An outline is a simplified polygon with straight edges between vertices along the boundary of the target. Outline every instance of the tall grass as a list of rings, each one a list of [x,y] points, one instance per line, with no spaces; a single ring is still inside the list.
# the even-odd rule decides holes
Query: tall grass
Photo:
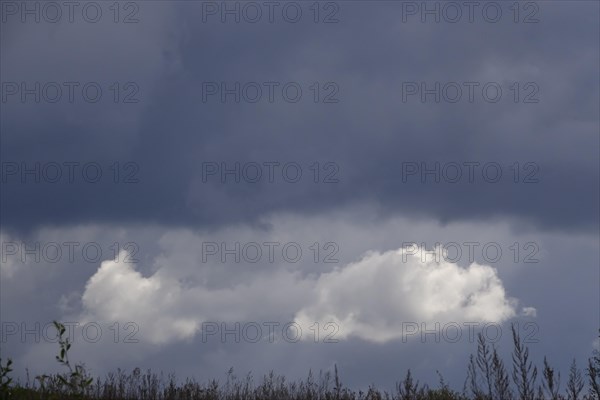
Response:
[[[439,383],[435,389],[415,381],[409,368],[402,380],[396,383],[395,390],[391,393],[370,386],[367,392],[355,391],[343,386],[336,366],[333,373],[320,373],[316,378],[311,371],[305,381],[287,382],[285,377],[271,373],[264,376],[256,384],[251,373],[240,380],[230,369],[225,383],[221,384],[215,380],[203,384],[189,378],[179,383],[173,375],[156,374],[149,370],[143,372],[138,367],[129,373],[119,369],[95,380],[89,376],[83,364],[72,365],[67,355],[72,345],[63,337],[64,325],[55,322],[59,335],[59,353],[55,358],[66,370],[63,374],[37,376],[32,382],[14,384],[10,377],[12,361],[8,360],[4,366],[0,359],[0,399],[102,399],[177,400],[181,399],[222,400],[267,400],[286,399],[309,400],[460,400],[466,399],[485,400],[510,400],[514,399],[531,400],[600,400],[600,354],[597,350],[588,360],[585,372],[578,368],[574,359],[571,364],[564,391],[561,391],[561,378],[545,357],[538,381],[538,369],[529,358],[529,350],[513,327],[512,331],[513,349],[510,373],[495,347],[489,345],[480,333],[478,337],[476,353],[470,357],[463,391],[459,392],[450,389],[439,372]]]

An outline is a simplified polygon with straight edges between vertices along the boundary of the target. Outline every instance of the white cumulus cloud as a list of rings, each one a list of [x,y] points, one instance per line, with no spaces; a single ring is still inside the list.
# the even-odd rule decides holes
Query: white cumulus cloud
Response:
[[[480,322],[500,323],[515,316],[516,300],[508,297],[494,267],[474,263],[465,269],[448,261],[433,262],[408,253],[403,249],[393,251],[368,253],[360,261],[321,275],[314,288],[312,300],[297,313],[295,321],[302,326],[311,322],[335,322],[339,327],[339,337],[356,336],[369,341],[382,342],[402,337],[402,323],[421,323]]]
[[[139,325],[141,339],[157,344],[192,338],[199,333],[203,321],[251,321],[270,320],[290,314],[301,327],[308,327],[318,322],[324,325],[332,321],[340,328],[335,337],[342,339],[352,336],[375,342],[384,342],[402,337],[403,323],[430,324],[440,323],[483,322],[501,323],[515,316],[516,300],[508,297],[494,267],[474,263],[465,268],[446,261],[425,260],[402,249],[384,252],[369,252],[360,260],[321,274],[315,278],[284,269],[255,273],[244,283],[236,282],[227,287],[208,287],[202,283],[191,285],[180,280],[170,270],[181,266],[167,264],[169,259],[161,259],[161,264],[152,275],[145,277],[134,268],[134,264],[124,262],[124,253],[116,260],[104,261],[86,285],[82,299],[85,320],[116,321],[131,321]]]
[[[246,321],[268,319],[283,313],[290,313],[303,295],[309,290],[308,281],[299,280],[296,273],[282,270],[274,273],[257,273],[252,281],[241,284],[234,284],[229,287],[210,288],[202,284],[192,285],[173,276],[168,267],[182,267],[175,265],[163,265],[149,277],[145,277],[134,269],[135,264],[124,262],[126,253],[122,253],[117,260],[110,260],[102,262],[98,270],[88,281],[82,299],[84,310],[83,321],[110,321],[133,322],[140,327],[139,339],[154,344],[162,344],[179,340],[190,339],[200,331],[202,322],[212,321]],[[222,268],[222,265],[216,265],[212,268]]]

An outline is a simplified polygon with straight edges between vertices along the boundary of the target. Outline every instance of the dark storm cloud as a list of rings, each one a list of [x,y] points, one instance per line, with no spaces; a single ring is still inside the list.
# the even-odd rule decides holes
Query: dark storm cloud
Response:
[[[403,24],[401,3],[339,2],[338,24],[315,24],[306,4],[301,22],[222,23],[212,16],[204,23],[201,3],[173,5],[159,2],[142,4],[139,23],[117,36],[112,25],[93,26],[82,23],[64,27],[72,38],[68,46],[46,39],[59,50],[47,53],[44,62],[34,56],[39,49],[29,37],[63,37],[56,26],[8,23],[2,41],[12,57],[2,57],[2,82],[69,81],[97,81],[104,89],[104,101],[112,95],[111,82],[136,82],[138,103],[50,104],[20,103],[17,94],[2,104],[2,167],[69,162],[79,162],[78,174],[85,163],[97,162],[104,175],[97,184],[77,174],[73,183],[65,182],[66,168],[60,183],[33,182],[30,174],[22,185],[18,172],[2,181],[2,221],[4,229],[21,231],[40,226],[111,222],[201,226],[256,221],[260,216],[273,211],[324,212],[350,203],[378,203],[384,215],[399,213],[431,217],[444,221],[513,217],[545,229],[596,230],[598,217],[598,4],[592,3],[540,2],[539,24],[514,23],[507,7],[500,23],[488,23],[479,16],[473,23],[421,23],[415,15]],[[434,102],[431,94],[423,104],[418,93],[402,100],[407,81],[428,84],[457,82],[464,94],[458,103]],[[203,167],[215,165],[254,162],[264,166],[261,182],[235,182],[231,174],[223,184],[217,174],[203,177]],[[205,97],[211,83],[257,82],[264,89],[260,101],[235,103],[231,94],[222,104],[218,94]],[[402,177],[407,168],[434,168],[437,162],[441,169],[462,166],[462,180],[453,184],[442,175],[438,185],[430,174],[423,183],[419,173]],[[283,100],[280,89],[287,82],[298,82],[304,94],[296,104]],[[290,183],[281,176],[282,165],[296,161],[304,172],[298,183]],[[482,98],[481,89],[486,82],[499,83],[504,93],[496,104]],[[154,16],[175,6],[175,13],[155,30],[143,16]],[[503,169],[500,181],[493,184],[494,170],[482,177],[482,166],[493,161]],[[91,39],[94,50],[79,58],[62,57],[90,45],[76,35]],[[279,82],[273,103],[268,101],[264,82]],[[268,182],[265,162],[278,162],[274,183]],[[468,102],[465,82],[478,82],[473,103]],[[473,182],[468,182],[468,162],[478,162]],[[319,82],[320,102],[314,104],[312,83]],[[519,81],[519,103],[514,103],[512,85]],[[130,57],[122,59],[111,56],[115,46]],[[314,161],[319,161],[319,183],[314,183]],[[340,182],[321,182],[329,172]],[[331,93],[338,103],[321,103]],[[537,103],[522,103],[530,93]],[[538,182],[523,183],[529,173]],[[122,182],[128,177],[139,178],[139,182]],[[514,183],[514,164],[520,172]],[[22,69],[23,59],[33,62]],[[120,175],[115,179],[115,161]]]

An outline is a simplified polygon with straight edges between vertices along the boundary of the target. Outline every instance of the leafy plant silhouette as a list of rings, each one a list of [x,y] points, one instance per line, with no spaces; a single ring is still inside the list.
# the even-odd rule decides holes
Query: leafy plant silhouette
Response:
[[[9,393],[10,385],[12,381],[12,378],[8,377],[8,374],[13,371],[11,367],[12,363],[12,359],[8,359],[5,366],[2,366],[2,361],[0,357],[0,395],[2,395],[2,398],[8,398]]]
[[[52,386],[58,386],[58,390],[69,395],[74,398],[83,398],[88,387],[92,384],[93,380],[86,371],[84,364],[77,364],[73,367],[70,362],[68,354],[72,344],[69,339],[64,337],[66,330],[65,326],[61,323],[54,321],[53,323],[58,333],[58,343],[60,348],[59,353],[55,358],[62,365],[69,369],[69,373],[59,374],[54,376],[48,375],[37,376],[36,378],[40,383],[42,392],[46,392],[49,380],[55,385]]]

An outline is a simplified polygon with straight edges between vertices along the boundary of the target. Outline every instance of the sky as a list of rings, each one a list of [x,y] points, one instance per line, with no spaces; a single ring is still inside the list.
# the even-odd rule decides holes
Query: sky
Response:
[[[65,321],[74,340],[72,359],[82,359],[95,375],[138,366],[202,379],[224,379],[231,366],[239,376],[275,371],[293,380],[338,367],[344,384],[361,389],[372,383],[388,389],[410,369],[421,382],[437,383],[437,369],[453,387],[462,389],[469,355],[476,350],[476,334],[481,333],[505,355],[511,350],[510,326],[514,324],[538,363],[543,357],[565,372],[574,357],[582,367],[600,343],[599,134],[600,7],[598,1],[477,2],[403,1],[166,1],[26,2],[1,0],[0,5],[0,160],[0,354],[14,360],[18,376],[58,370],[53,320]]]

